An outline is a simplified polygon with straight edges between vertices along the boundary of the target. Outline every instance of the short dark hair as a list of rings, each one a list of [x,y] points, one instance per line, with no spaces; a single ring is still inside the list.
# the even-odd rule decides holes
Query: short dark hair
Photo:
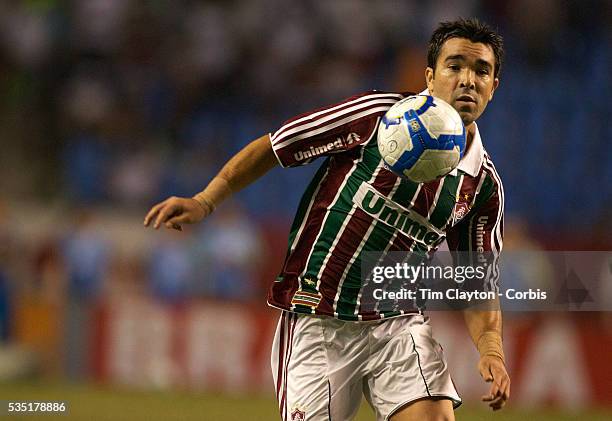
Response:
[[[482,43],[491,46],[495,57],[494,77],[498,77],[501,69],[504,53],[502,36],[486,24],[482,23],[475,17],[470,19],[459,19],[455,21],[447,21],[441,22],[433,33],[428,46],[427,60],[428,66],[435,70],[435,68],[442,46],[447,39],[454,38],[464,38],[475,43]]]

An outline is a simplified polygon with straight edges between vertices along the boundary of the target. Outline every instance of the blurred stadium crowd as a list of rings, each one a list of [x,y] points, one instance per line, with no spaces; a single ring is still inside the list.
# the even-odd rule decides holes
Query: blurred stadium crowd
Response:
[[[499,28],[505,38],[507,54],[497,95],[479,124],[486,145],[505,182],[507,215],[528,239],[521,244],[557,247],[610,248],[612,193],[612,150],[610,116],[611,3],[607,1],[500,1],[458,0],[433,2],[368,0],[242,1],[102,0],[26,0],[0,2],[0,232],[0,296],[4,337],[9,336],[11,289],[33,288],[50,299],[64,291],[73,298],[72,319],[84,328],[83,306],[119,285],[139,285],[170,303],[195,294],[263,302],[265,286],[278,268],[289,223],[309,176],[317,167],[275,171],[243,192],[208,223],[192,233],[146,237],[139,252],[123,254],[122,243],[141,235],[140,219],[150,204],[171,195],[192,195],[201,189],[227,159],[251,139],[274,129],[292,115],[369,89],[419,91],[424,87],[425,50],[430,32],[439,21],[460,16],[477,16]]]

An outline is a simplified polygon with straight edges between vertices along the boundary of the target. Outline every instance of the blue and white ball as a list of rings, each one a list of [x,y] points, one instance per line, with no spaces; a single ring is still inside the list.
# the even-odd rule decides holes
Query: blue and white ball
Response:
[[[457,111],[450,105],[441,99],[427,95],[415,95],[406,98],[393,105],[387,112],[380,122],[378,130],[378,147],[383,160],[392,171],[413,181],[419,183],[431,181],[446,175],[456,168],[465,150],[466,138],[465,128]]]

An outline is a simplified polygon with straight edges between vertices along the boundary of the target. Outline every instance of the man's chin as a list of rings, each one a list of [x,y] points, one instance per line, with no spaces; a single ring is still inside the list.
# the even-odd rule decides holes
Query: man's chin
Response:
[[[473,113],[469,112],[458,111],[459,114],[464,125],[465,126],[467,126],[473,123],[476,119]]]

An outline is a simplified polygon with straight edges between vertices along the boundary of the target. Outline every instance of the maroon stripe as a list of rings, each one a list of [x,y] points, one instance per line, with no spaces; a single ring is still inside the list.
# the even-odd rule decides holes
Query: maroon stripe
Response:
[[[306,146],[317,146],[318,144],[314,143],[313,139],[324,137],[326,141],[335,134],[340,135],[347,133],[345,127],[348,125],[356,125],[360,123],[364,120],[369,120],[376,116],[384,114],[394,104],[388,101],[387,103],[381,102],[376,103],[353,112],[341,115],[323,123],[311,127],[305,128],[280,141],[274,143],[273,146],[277,153],[281,153],[287,148],[296,148],[300,149]],[[322,132],[314,135],[309,135],[300,139],[292,140],[304,134],[317,129],[322,129]],[[337,127],[326,127],[332,125],[352,116],[351,120],[340,123]],[[376,109],[384,106],[384,110],[373,111]],[[367,113],[367,114],[357,117],[357,113]],[[286,142],[288,144],[281,145]]]
[[[280,147],[275,146],[275,152],[283,166],[291,166],[297,164],[304,164],[306,161],[296,161],[297,154],[313,154],[314,158],[325,155],[342,152],[349,150],[366,141],[371,138],[377,127],[378,119],[385,111],[379,111],[377,112],[372,112],[368,115],[342,124],[332,129],[326,130],[316,135],[307,137]],[[337,140],[341,140],[341,145],[332,146],[329,150],[329,143],[334,144]],[[347,143],[349,133],[352,133],[351,144]],[[317,152],[317,148],[321,148],[325,149]]]
[[[333,306],[335,296],[339,285],[339,281],[345,269],[358,246],[373,221],[373,217],[358,208],[351,217],[335,248],[333,250],[333,254],[327,263],[320,278],[321,282],[319,290],[324,298],[320,302],[315,311],[316,314],[334,315]]]
[[[408,251],[413,244],[414,240],[398,231],[398,234],[389,248],[388,251]]]
[[[436,180],[422,184],[421,188],[418,194],[414,205],[412,209],[427,219],[428,212],[433,203],[437,189],[442,179],[438,179]]]
[[[286,308],[298,287],[298,277],[307,263],[307,258],[316,239],[325,216],[327,212],[327,208],[332,202],[346,176],[353,167],[354,159],[359,158],[360,150],[356,149],[348,153],[345,159],[330,160],[330,167],[327,178],[323,180],[319,191],[314,199],[314,203],[306,220],[305,225],[300,237],[295,239],[297,245],[294,251],[287,256],[282,271],[284,278],[283,282],[273,283],[269,291],[268,300],[271,304]]]
[[[333,315],[333,302],[343,273],[357,249],[373,220],[371,216],[361,209],[357,208],[351,217],[339,239],[334,249],[329,251],[333,254],[324,268],[320,279],[321,283],[319,290],[324,297],[316,308],[315,313],[322,314]],[[398,177],[389,171],[381,169],[372,184],[375,189],[386,196],[390,193]]]
[[[411,247],[414,242],[412,239],[400,234],[398,230],[398,234],[389,247],[387,253],[391,251],[407,251]],[[362,315],[362,320],[373,320],[380,319],[380,315],[379,312],[369,311],[363,311],[362,301],[360,305],[358,314]]]
[[[282,381],[282,376],[283,372],[282,371],[284,355],[284,335],[286,315],[287,314],[284,310],[281,314],[280,336],[279,347],[279,355],[277,373],[277,378],[276,395],[279,402],[279,410],[280,408],[280,402],[281,398],[280,393]]]
[[[365,111],[368,107],[355,111],[347,112],[342,113],[339,117],[333,119],[316,125],[304,128],[288,137],[284,137],[284,133],[297,127],[309,125],[323,119],[332,114],[344,111],[352,107],[362,105],[372,101],[373,106],[380,106],[380,101],[388,101],[392,100],[399,101],[399,98],[390,94],[384,96],[373,98],[364,98],[375,93],[373,91],[362,95],[362,99],[350,104],[349,102],[357,100],[359,96],[352,97],[342,102],[322,108],[317,109],[297,116],[285,123],[281,127],[273,136],[273,145],[285,141],[306,131],[312,130],[332,123],[353,114]],[[296,121],[308,116],[322,111],[326,111],[321,114],[313,118],[297,123]],[[332,110],[330,109],[342,105],[340,108]]]

